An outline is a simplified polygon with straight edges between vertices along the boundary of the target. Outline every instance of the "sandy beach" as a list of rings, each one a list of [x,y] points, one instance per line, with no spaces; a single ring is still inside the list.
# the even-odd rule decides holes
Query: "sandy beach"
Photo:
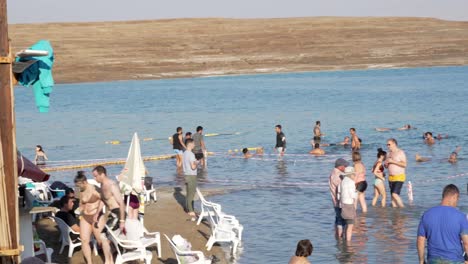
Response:
[[[56,52],[54,75],[58,83],[111,81],[213,76],[222,75],[333,70],[394,68],[407,67],[461,65],[468,65],[468,22],[446,21],[428,18],[319,17],[313,18],[257,19],[224,19],[218,18],[115,22],[83,23],[17,24],[8,26],[14,52],[26,48],[42,38],[50,40]]]
[[[195,222],[191,222],[184,210],[182,205],[185,201],[185,189],[178,187],[172,188],[166,187],[158,189],[158,201],[148,205],[145,209],[145,215],[144,219],[145,227],[151,232],[160,232],[162,245],[162,258],[158,259],[156,248],[152,248],[153,256],[152,263],[176,264],[177,260],[163,234],[167,234],[170,237],[178,233],[192,243],[192,250],[198,250],[203,252],[207,256],[215,255],[220,261],[216,263],[224,264],[228,263],[226,254],[222,247],[216,244],[209,253],[205,248],[205,245],[211,232],[207,222],[202,222],[198,227]],[[85,263],[83,257],[81,250],[78,248],[71,259],[67,258],[68,247],[65,248],[63,254],[58,254],[60,248],[59,235],[58,229],[53,221],[47,218],[39,220],[37,226],[38,234],[45,242],[50,247],[54,249],[54,253],[52,257],[53,262],[58,263],[69,263],[78,264]],[[222,193],[224,191],[217,189],[203,191],[207,196]],[[103,258],[94,256],[94,263],[103,263]]]

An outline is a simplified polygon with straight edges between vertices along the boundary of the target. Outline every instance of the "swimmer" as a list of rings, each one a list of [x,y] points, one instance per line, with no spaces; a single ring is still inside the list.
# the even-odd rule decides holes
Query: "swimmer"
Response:
[[[256,153],[254,154],[259,155],[263,155],[264,153],[264,148],[262,147],[257,147],[256,149]]]
[[[252,157],[254,155],[250,153],[248,149],[249,148],[245,148],[242,150],[243,156],[246,160],[247,159]]]
[[[375,128],[376,131],[380,132],[384,132],[392,130],[391,128]]]
[[[415,158],[417,162],[426,162],[431,160],[431,158],[423,157],[421,156],[417,153],[416,152]]]
[[[344,137],[344,141],[343,141],[337,144],[340,145],[346,146],[350,144],[350,138],[351,137],[348,136]]]
[[[459,147],[458,145],[455,150],[455,151],[452,152],[449,157],[448,162],[452,163],[452,164],[457,162],[458,158],[458,153],[461,149],[460,145]]]
[[[407,124],[402,127],[396,129],[394,130],[402,131],[407,130],[416,129],[418,128],[413,127],[409,124]],[[389,128],[375,128],[376,131],[380,132],[384,132],[393,130],[395,129]]]
[[[424,142],[429,145],[433,145],[435,142],[435,140],[433,136],[432,132],[426,132],[424,135]]]
[[[447,134],[443,135],[442,134],[438,134],[436,138],[438,140],[447,139],[448,137],[448,135]]]
[[[403,130],[407,130],[416,129],[418,128],[413,127],[409,124],[404,125],[403,127],[396,129],[401,131]]]
[[[308,153],[310,154],[314,154],[312,155],[320,156],[325,154],[325,151],[324,150],[320,148],[320,144],[319,143],[315,143],[314,147],[315,148]]]

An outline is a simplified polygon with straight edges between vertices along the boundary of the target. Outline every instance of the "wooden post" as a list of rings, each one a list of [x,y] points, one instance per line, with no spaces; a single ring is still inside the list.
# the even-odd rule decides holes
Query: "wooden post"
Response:
[[[19,238],[18,187],[17,183],[18,179],[17,170],[15,128],[14,103],[14,96],[12,82],[12,68],[8,33],[7,8],[6,0],[0,0],[0,132],[1,148],[3,159],[3,168],[0,168],[4,172],[5,178],[6,193],[7,201],[2,201],[7,204],[8,212],[1,212],[7,214],[8,223],[0,222],[0,225],[7,226],[10,230],[10,241],[0,241],[2,245],[9,245],[9,248],[0,248],[0,263],[19,263]]]

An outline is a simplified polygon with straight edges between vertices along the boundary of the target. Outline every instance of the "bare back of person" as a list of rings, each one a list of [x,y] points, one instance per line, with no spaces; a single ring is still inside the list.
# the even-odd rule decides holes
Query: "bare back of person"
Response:
[[[289,264],[310,264],[310,263],[306,257],[302,257],[295,256],[291,257],[291,258],[289,262]]]

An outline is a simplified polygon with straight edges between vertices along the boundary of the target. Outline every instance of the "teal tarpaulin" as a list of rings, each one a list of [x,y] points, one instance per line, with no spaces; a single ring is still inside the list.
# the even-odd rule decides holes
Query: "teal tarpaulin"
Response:
[[[49,55],[48,56],[28,57],[16,58],[17,61],[37,60],[37,62],[32,65],[21,74],[18,81],[22,86],[33,86],[33,88],[36,104],[40,113],[45,113],[49,111],[50,99],[50,94],[54,85],[54,82],[52,74],[52,70],[54,62],[54,54],[53,49],[49,41],[45,40],[40,40],[28,49],[33,50],[41,50],[48,51]]]

